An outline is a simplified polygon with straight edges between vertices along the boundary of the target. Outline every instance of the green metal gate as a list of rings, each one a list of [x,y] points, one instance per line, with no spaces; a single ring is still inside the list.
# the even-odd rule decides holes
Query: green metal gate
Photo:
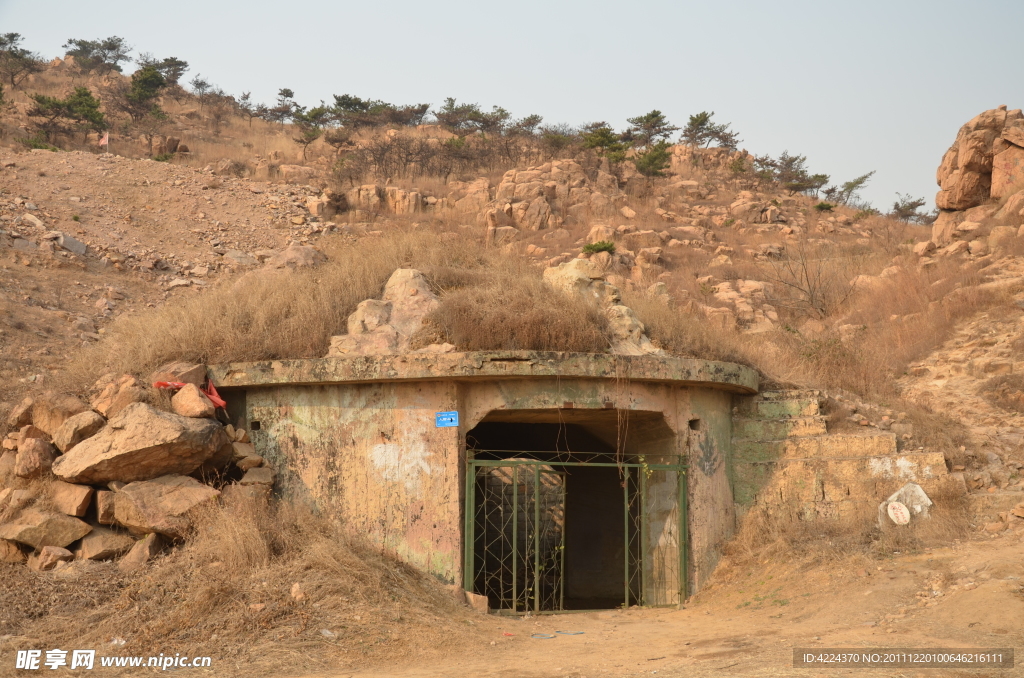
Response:
[[[687,596],[686,468],[682,465],[648,464],[640,456],[634,464],[609,461],[563,461],[567,454],[524,452],[507,459],[469,459],[466,479],[464,589],[488,596],[491,606],[507,614],[553,612],[565,610],[566,472],[575,467],[616,467],[621,481],[624,550],[623,605],[664,606],[680,604]],[[582,455],[596,460],[605,455]]]

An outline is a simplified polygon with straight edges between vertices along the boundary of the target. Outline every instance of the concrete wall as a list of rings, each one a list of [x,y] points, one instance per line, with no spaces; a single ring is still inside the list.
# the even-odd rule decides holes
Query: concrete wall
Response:
[[[672,463],[677,456],[689,457],[690,590],[698,588],[708,578],[735,523],[727,473],[731,434],[730,419],[731,395],[726,392],[665,384],[586,379],[527,379],[464,382],[432,381],[290,386],[276,385],[245,390],[245,419],[260,422],[260,429],[251,433],[256,448],[279,472],[278,490],[287,498],[308,501],[341,517],[353,530],[394,551],[400,557],[450,582],[461,581],[465,434],[484,419],[514,420],[526,411],[580,422],[593,434],[613,445],[621,435],[628,453],[645,455],[650,463]],[[651,548],[677,539],[673,511],[650,533]],[[462,415],[459,428],[435,428],[434,413],[458,409]],[[226,390],[229,399],[239,401],[240,391]],[[698,431],[690,428],[690,420],[699,420]]]

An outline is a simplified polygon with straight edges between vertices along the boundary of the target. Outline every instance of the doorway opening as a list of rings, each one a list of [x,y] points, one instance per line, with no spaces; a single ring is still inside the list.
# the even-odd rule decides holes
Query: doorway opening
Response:
[[[673,454],[676,439],[660,412],[619,412],[615,410],[494,411],[468,433],[465,521],[465,587],[488,597],[491,607],[505,613],[550,612],[630,606],[676,604],[686,596],[685,460]]]

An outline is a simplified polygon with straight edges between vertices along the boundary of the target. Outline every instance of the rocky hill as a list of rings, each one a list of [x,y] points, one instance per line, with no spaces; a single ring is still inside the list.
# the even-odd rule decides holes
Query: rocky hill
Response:
[[[172,490],[213,506],[217,496],[264,494],[273,474],[245,445],[244,434],[209,417],[210,391],[197,381],[173,398],[154,381],[185,383],[188,370],[227,360],[501,348],[683,354],[740,361],[761,370],[764,385],[821,391],[829,431],[876,429],[896,432],[898,449],[939,453],[964,490],[989,501],[974,519],[975,538],[1020,538],[1023,384],[1018,377],[1024,280],[1020,259],[1024,186],[1018,186],[1020,111],[991,110],[964,125],[938,170],[940,215],[931,229],[792,189],[758,175],[753,154],[673,145],[662,176],[649,176],[590,148],[440,175],[410,169],[387,177],[367,165],[359,173],[338,171],[353,149],[435,148],[458,136],[435,125],[362,131],[340,144],[295,145],[293,128],[225,115],[164,97],[171,118],[164,130],[114,140],[111,153],[30,149],[11,140],[0,152],[0,410],[8,426],[0,468],[0,540],[5,556],[43,570],[76,571],[71,563],[122,557],[141,567],[156,548],[125,534],[181,541],[190,528],[178,520],[192,505],[157,512]],[[197,556],[185,546],[163,562],[188,563],[227,587],[217,568],[228,559],[253,576],[234,591],[246,604],[245,621],[265,630],[304,625],[303,587],[262,597],[263,578],[296,525],[276,533],[259,515],[248,524],[263,555]],[[412,601],[421,621],[447,597],[388,561],[373,562],[393,582],[388,595]],[[330,530],[319,528],[280,576],[340,569],[339,563],[301,560]],[[63,92],[75,63],[59,60],[32,83]],[[135,451],[178,444],[186,463],[165,468]],[[174,580],[195,607],[211,592]],[[143,446],[125,434],[166,434],[167,440]],[[349,601],[332,623],[374,606]],[[146,607],[146,634],[160,631],[151,607]],[[83,523],[82,505],[97,511],[97,526]],[[29,124],[20,94],[14,126]],[[529,332],[523,322],[543,323],[548,332]]]

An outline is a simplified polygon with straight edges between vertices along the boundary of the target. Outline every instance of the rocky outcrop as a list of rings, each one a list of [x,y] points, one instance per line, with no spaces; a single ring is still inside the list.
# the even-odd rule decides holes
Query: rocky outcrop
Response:
[[[936,197],[936,206],[945,213],[967,210],[983,204],[991,198],[1002,199],[1021,189],[1024,178],[1024,116],[1020,109],[1008,111],[1006,105],[983,112],[961,127],[953,144],[944,155],[935,176],[940,189]],[[941,214],[934,227],[933,240],[939,246],[948,244],[952,236],[951,229],[959,220]]]
[[[390,277],[380,300],[371,299],[361,302],[347,320],[348,334],[332,337],[328,357],[356,355],[383,355],[404,353],[409,351],[411,337],[422,328],[425,316],[438,307],[440,303],[421,272],[414,269],[398,269]]]
[[[600,170],[588,174],[581,165],[572,160],[556,160],[536,167],[506,172],[496,189],[492,207],[483,214],[489,227],[512,226],[527,230],[539,230],[559,227],[568,216],[583,221],[587,216],[607,214],[623,205],[625,197],[620,190],[618,180],[612,175]]]
[[[53,473],[68,482],[83,483],[129,482],[150,479],[171,473],[190,474],[212,457],[227,440],[223,428],[215,420],[184,417],[157,410],[143,403],[133,403],[112,419],[98,434],[80,443],[54,463]]]
[[[579,258],[545,269],[543,276],[544,281],[554,289],[566,294],[587,298],[603,309],[608,322],[612,354],[626,355],[660,354],[664,352],[652,343],[645,333],[646,329],[632,309],[621,304],[620,290],[605,279],[604,271],[609,265],[612,255],[607,252],[599,252],[590,259]]]

